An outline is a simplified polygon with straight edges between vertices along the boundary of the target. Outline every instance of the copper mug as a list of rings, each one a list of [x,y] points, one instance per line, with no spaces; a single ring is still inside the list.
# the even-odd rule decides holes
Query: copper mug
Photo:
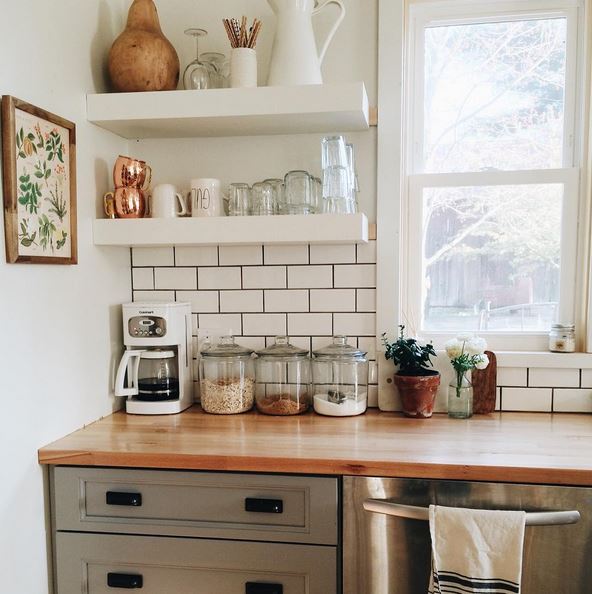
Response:
[[[114,188],[120,188],[125,187],[146,190],[150,185],[152,174],[151,167],[143,161],[121,155],[116,160],[113,171]]]
[[[110,218],[142,218],[148,215],[148,202],[144,190],[131,187],[121,187],[114,190],[116,191],[106,193],[104,197],[105,214]]]

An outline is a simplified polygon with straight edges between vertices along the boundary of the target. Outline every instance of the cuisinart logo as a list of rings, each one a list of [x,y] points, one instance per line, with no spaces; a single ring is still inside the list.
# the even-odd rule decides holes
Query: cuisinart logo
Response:
[[[154,310],[147,310],[143,311],[139,311],[138,313],[144,315],[154,314]]]

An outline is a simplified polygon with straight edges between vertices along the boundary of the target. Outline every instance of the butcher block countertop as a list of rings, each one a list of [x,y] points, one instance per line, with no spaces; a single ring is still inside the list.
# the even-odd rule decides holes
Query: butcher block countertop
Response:
[[[164,416],[136,416],[118,412],[89,425],[39,450],[40,464],[87,466],[234,471],[456,479],[574,485],[592,485],[592,414],[500,413],[474,417],[469,420],[453,420],[442,414],[424,420],[408,419],[397,413],[385,413],[372,410],[359,417],[341,418],[322,417],[311,413],[296,417],[272,417],[253,412],[229,416],[208,415],[196,406],[178,415]]]

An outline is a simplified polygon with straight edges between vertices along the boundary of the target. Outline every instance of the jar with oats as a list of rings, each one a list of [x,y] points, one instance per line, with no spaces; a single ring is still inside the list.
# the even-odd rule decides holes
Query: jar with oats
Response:
[[[204,348],[200,353],[200,389],[201,405],[204,411],[213,414],[234,414],[246,412],[253,407],[255,396],[255,379],[253,355],[253,351],[236,343],[233,336],[222,336],[218,344]]]
[[[290,344],[287,336],[277,336],[273,345],[257,352],[258,357],[256,361],[256,404],[259,411],[264,414],[280,416],[287,416],[300,414],[308,410],[310,403],[310,365],[309,352]]]

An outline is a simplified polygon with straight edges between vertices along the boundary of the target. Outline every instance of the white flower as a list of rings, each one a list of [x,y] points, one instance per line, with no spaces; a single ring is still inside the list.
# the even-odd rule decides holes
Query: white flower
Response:
[[[484,354],[481,354],[478,359],[475,360],[475,365],[476,369],[482,370],[486,368],[488,366],[489,362],[488,356]]]
[[[462,333],[457,336],[457,340],[461,342],[465,342],[470,341],[473,335],[470,333]]]
[[[458,339],[454,338],[445,343],[445,349],[447,354],[449,358],[453,359],[461,355],[462,351],[462,343]]]
[[[487,347],[487,343],[483,338],[475,337],[466,343],[465,348],[466,352],[470,355],[478,355],[483,354]]]

